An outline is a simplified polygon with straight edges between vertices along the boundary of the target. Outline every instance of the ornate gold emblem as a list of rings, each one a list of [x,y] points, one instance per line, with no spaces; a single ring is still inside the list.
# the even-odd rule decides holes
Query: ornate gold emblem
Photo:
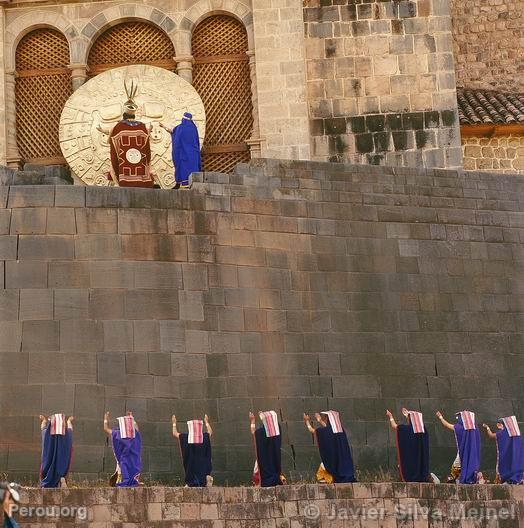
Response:
[[[180,123],[184,112],[190,112],[199,132],[200,144],[203,144],[205,132],[205,113],[202,101],[195,89],[186,81],[170,71],[157,67],[142,65],[135,65],[112,69],[95,77],[76,90],[67,102],[61,116],[59,135],[61,148],[65,158],[75,175],[88,185],[109,185],[106,175],[110,169],[110,150],[108,136],[96,129],[100,126],[105,130],[110,130],[122,117],[127,96],[124,85],[132,80],[138,81],[138,92],[134,100],[138,106],[136,119],[152,126],[151,136],[152,170],[158,183],[164,188],[172,188],[175,184],[171,150],[171,136],[159,126],[161,122],[171,127]]]

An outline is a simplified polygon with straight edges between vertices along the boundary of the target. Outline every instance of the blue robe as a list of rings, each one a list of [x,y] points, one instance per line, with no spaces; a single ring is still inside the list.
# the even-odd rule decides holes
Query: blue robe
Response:
[[[177,183],[184,186],[189,185],[189,176],[194,172],[200,172],[201,168],[201,160],[199,139],[197,127],[191,119],[183,119],[181,123],[175,127],[172,133],[172,157],[175,169],[175,179]]]
[[[112,444],[114,453],[120,469],[121,480],[115,485],[118,487],[133,487],[139,485],[138,478],[142,469],[141,454],[141,450],[142,444],[140,432],[136,431],[135,437],[122,439],[120,433],[120,429],[112,429]]]
[[[498,473],[500,477],[501,483],[515,484],[519,484],[523,482],[524,466],[524,456],[523,445],[521,436],[510,437],[506,429],[497,431],[496,435],[498,468]]]
[[[427,482],[429,475],[429,436],[427,430],[423,433],[414,433],[411,424],[399,424],[396,431],[399,470],[402,481],[407,482]]]
[[[51,435],[51,425],[49,421],[47,425],[42,431],[42,458],[40,476],[40,486],[43,488],[57,488],[62,477],[66,477],[70,467],[72,455],[73,434],[71,429],[67,427],[65,435]]]
[[[188,433],[181,433],[179,439],[185,473],[185,483],[190,487],[205,487],[207,484],[207,476],[212,474],[211,444],[209,435],[206,431],[203,435],[203,444],[188,444]]]
[[[465,430],[461,418],[459,414],[458,421],[454,426],[454,428],[461,466],[461,471],[459,481],[462,484],[477,484],[477,474],[480,467],[480,454],[481,444],[479,429]]]
[[[348,483],[356,481],[354,471],[352,456],[345,430],[340,433],[334,433],[330,424],[325,427],[318,427],[315,432],[319,449],[321,459],[327,472],[332,476],[335,483]]]
[[[19,528],[19,525],[18,525],[13,517],[8,517],[8,516],[4,514],[4,519],[3,528]]]
[[[260,476],[260,485],[263,487],[277,486],[282,484],[281,479],[282,470],[281,463],[281,435],[270,437],[266,437],[265,427],[259,427],[255,432],[255,440],[256,454]]]

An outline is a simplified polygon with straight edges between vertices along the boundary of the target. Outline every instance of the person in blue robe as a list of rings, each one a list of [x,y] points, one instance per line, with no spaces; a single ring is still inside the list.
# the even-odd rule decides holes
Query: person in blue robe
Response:
[[[193,120],[192,114],[185,112],[181,123],[172,129],[161,123],[160,126],[170,133],[172,137],[172,156],[175,172],[176,188],[188,188],[190,184],[189,178],[192,173],[201,171],[201,159],[200,144],[198,130]]]
[[[66,423],[63,424],[63,434],[57,434],[51,419],[41,415],[40,414],[42,442],[42,452],[40,474],[40,486],[43,488],[49,488],[66,487],[65,480],[70,468],[72,457],[73,433],[73,417],[69,417]]]
[[[457,446],[457,456],[453,464],[450,479],[449,477],[448,482],[452,482],[457,481],[462,484],[474,484],[479,483],[480,471],[480,455],[481,445],[480,432],[474,423],[474,428],[467,428],[468,426],[464,424],[462,413],[456,413],[457,422],[454,424],[449,423],[443,416],[441,412],[437,411],[436,415],[444,427],[454,432]]]
[[[178,433],[176,416],[172,415],[172,434],[179,442],[185,475],[185,482],[188,487],[205,487],[213,484],[213,479],[211,475],[212,471],[212,455],[211,444],[212,428],[209,422],[208,414],[205,414],[204,421],[206,431],[202,433],[201,441],[196,441],[192,440],[190,433]]]
[[[276,422],[277,430],[273,433],[268,434],[264,425],[256,428],[254,413],[250,413],[250,429],[254,440],[256,461],[253,476],[253,484],[263,487],[269,487],[281,485],[287,483],[282,471],[281,454],[281,441],[280,428]]]
[[[522,438],[519,430],[517,434],[511,435],[508,429],[504,424],[502,420],[497,422],[497,432],[493,433],[487,424],[482,424],[489,438],[495,440],[497,449],[497,465],[496,469],[497,479],[497,483],[508,484],[522,484],[524,481],[524,452]]]
[[[133,418],[133,424],[134,432],[132,437],[123,437],[120,426],[113,429],[109,428],[109,411],[104,414],[104,431],[111,440],[113,451],[117,464],[115,473],[110,477],[110,485],[118,487],[135,487],[142,484],[139,479],[142,468],[141,454],[142,444],[141,436],[136,422]],[[132,413],[128,411],[127,416],[132,417]]]
[[[304,414],[303,418],[308,430],[316,439],[322,463],[317,473],[317,481],[327,483],[347,483],[356,482],[355,473],[351,451],[346,432],[343,428],[340,432],[334,432],[333,426],[330,420],[325,421],[320,413],[316,413],[315,417],[320,427],[314,428],[311,424],[310,415]]]
[[[422,426],[423,432],[416,432],[411,421],[410,414],[408,410],[403,407],[402,412],[408,423],[398,425],[389,409],[386,414],[390,422],[390,426],[396,432],[396,438],[398,461],[398,465],[400,477],[403,482],[427,482],[431,480],[429,468],[429,436],[426,428]]]

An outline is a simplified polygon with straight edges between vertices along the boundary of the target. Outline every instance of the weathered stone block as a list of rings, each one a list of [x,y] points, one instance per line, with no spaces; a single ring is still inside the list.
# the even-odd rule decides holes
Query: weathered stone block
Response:
[[[20,292],[20,305],[19,320],[52,320],[54,317],[54,304],[53,291],[46,289],[22,289]]]
[[[12,210],[11,220],[10,233],[14,235],[21,234],[42,234],[46,233],[47,209],[45,208],[21,208]]]
[[[55,198],[55,186],[11,186],[9,189],[9,196],[7,206],[8,208],[31,207],[53,207]]]

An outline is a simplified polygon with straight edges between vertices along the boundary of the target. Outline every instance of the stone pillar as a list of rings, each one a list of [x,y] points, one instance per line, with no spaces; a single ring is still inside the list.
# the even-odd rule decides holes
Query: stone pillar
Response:
[[[7,166],[13,168],[19,168],[21,164],[21,158],[18,150],[16,128],[16,97],[15,93],[16,75],[15,71],[6,71],[5,76],[5,96],[6,118],[6,141],[7,145],[6,160]]]
[[[186,56],[178,56],[173,58],[177,64],[177,74],[185,80],[191,84],[192,84],[193,78],[192,74],[193,68],[193,58],[190,54]]]
[[[67,67],[71,70],[71,78],[73,91],[75,91],[79,88],[86,82],[88,75],[88,68],[87,64],[71,64]]]
[[[261,158],[261,146],[262,140],[260,137],[259,114],[258,109],[258,96],[257,87],[256,66],[255,51],[250,50],[246,53],[249,57],[249,61],[251,85],[253,112],[253,127],[251,137],[250,139],[246,141],[250,149],[251,158]]]
[[[253,1],[254,50],[256,54],[256,71],[260,136],[264,138],[261,156],[280,159],[310,159],[310,137],[308,108],[306,100],[306,75],[303,6],[303,0],[289,0],[285,2]]]

